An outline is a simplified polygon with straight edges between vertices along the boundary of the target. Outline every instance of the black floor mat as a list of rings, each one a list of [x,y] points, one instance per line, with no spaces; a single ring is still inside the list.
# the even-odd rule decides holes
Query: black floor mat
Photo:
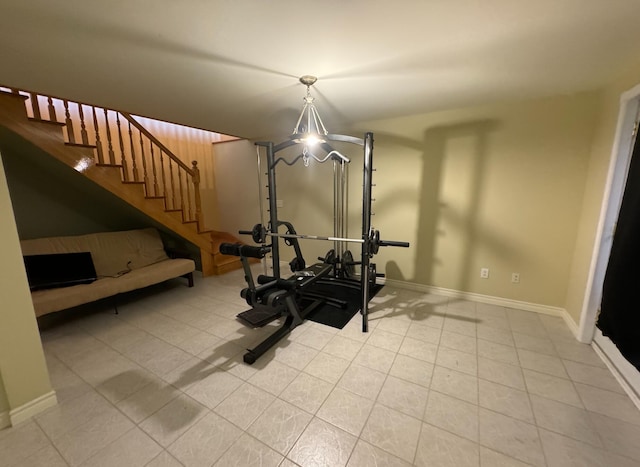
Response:
[[[329,284],[319,283],[313,285],[309,291],[315,294],[321,295],[335,299],[344,303],[344,307],[339,307],[326,303],[308,315],[306,319],[322,324],[336,328],[341,329],[349,322],[354,315],[360,311],[362,302],[360,289],[345,287],[335,283]],[[373,297],[382,289],[383,285],[377,284],[370,290],[370,297]]]

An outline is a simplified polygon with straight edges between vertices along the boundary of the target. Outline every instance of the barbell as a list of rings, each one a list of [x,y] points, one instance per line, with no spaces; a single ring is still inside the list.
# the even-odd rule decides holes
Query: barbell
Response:
[[[367,238],[351,238],[327,236],[310,235],[300,234],[282,234],[269,232],[265,227],[260,224],[256,224],[251,231],[242,230],[238,232],[243,235],[251,235],[255,243],[265,243],[266,236],[287,239],[304,239],[330,241],[348,242],[361,244],[368,243],[371,254],[377,254],[379,247],[384,246],[402,247],[407,248],[410,246],[409,242],[389,241],[380,239],[380,231],[371,229]]]

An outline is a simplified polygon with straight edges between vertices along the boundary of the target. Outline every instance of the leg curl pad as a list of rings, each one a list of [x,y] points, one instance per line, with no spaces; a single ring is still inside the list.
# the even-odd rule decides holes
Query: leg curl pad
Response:
[[[244,245],[240,243],[222,243],[219,248],[221,254],[228,255],[243,257],[262,258],[271,251],[270,247],[262,246],[254,246]]]

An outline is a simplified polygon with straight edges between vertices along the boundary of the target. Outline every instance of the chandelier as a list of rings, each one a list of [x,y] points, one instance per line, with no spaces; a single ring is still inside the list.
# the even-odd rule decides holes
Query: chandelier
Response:
[[[314,104],[315,99],[311,97],[310,88],[317,80],[316,76],[305,75],[299,78],[299,81],[307,87],[306,95],[303,99],[304,103],[303,107],[292,134],[292,138],[298,142],[303,143],[308,146],[312,146],[316,144],[325,142],[325,137],[328,133]]]
[[[309,75],[305,75],[299,78],[299,81],[307,87],[306,95],[303,99],[304,103],[303,107],[294,129],[290,138],[295,142],[304,145],[301,156],[305,166],[309,165],[310,157],[321,163],[331,159],[335,159],[345,163],[349,162],[348,158],[332,148],[328,147],[328,153],[324,158],[320,158],[315,155],[312,150],[315,146],[321,145],[327,142],[328,132],[314,104],[314,99],[311,95],[310,88],[317,80],[316,76]]]

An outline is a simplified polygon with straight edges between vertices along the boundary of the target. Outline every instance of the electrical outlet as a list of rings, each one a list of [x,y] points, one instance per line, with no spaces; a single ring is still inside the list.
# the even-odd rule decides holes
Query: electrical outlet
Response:
[[[519,283],[520,281],[520,274],[518,273],[512,273],[511,282],[514,283]]]
[[[489,269],[487,268],[481,268],[480,275],[480,277],[484,279],[488,279],[489,277]]]

